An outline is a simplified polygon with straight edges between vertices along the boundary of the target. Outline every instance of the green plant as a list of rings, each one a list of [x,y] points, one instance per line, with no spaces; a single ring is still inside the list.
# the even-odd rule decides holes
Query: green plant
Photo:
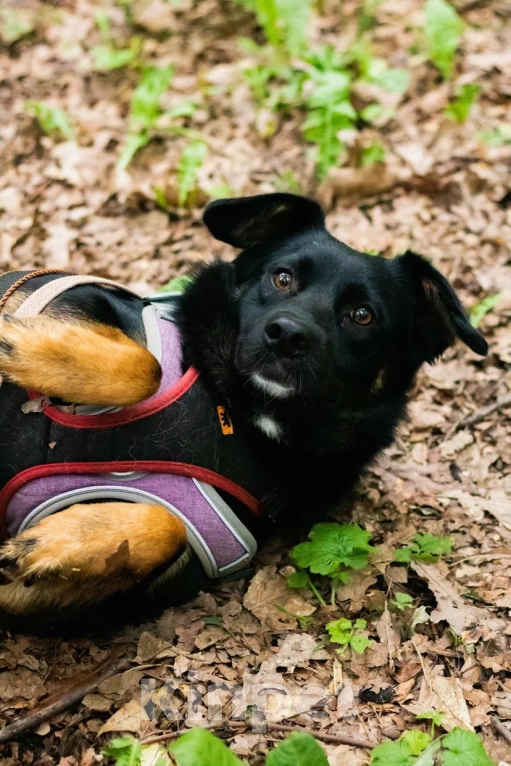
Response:
[[[394,597],[394,600],[390,602],[391,607],[398,611],[403,611],[413,605],[413,598],[408,594],[401,592],[397,592]]]
[[[473,732],[458,728],[454,728],[450,733],[433,740],[430,734],[415,730],[407,731],[397,742],[385,742],[373,749],[370,766],[432,766],[437,763],[443,766],[494,766],[489,758],[479,737]]]
[[[266,759],[266,766],[328,766],[328,761],[324,751],[317,741],[310,734],[303,732],[294,732],[285,740],[270,752]]]
[[[427,720],[431,721],[431,729],[430,733],[431,739],[434,739],[435,727],[440,727],[442,722],[446,715],[444,712],[438,711],[429,711],[424,713],[423,713],[416,716],[417,720]]]
[[[383,162],[385,155],[385,149],[382,143],[378,141],[376,141],[363,148],[360,160],[361,167],[367,167],[377,163]]]
[[[26,109],[34,115],[44,133],[51,135],[59,135],[65,139],[70,141],[75,140],[75,135],[68,118],[64,111],[44,102],[28,100],[24,105]]]
[[[227,746],[224,742],[205,729],[197,728],[187,732],[167,747],[163,745],[141,746],[133,737],[115,738],[103,753],[112,758],[117,766],[141,766],[142,763],[154,766],[167,766],[171,763],[175,763],[179,766],[240,766],[247,763],[239,759]],[[312,735],[305,732],[294,732],[276,747],[266,756],[266,766],[328,766],[327,758],[322,748]],[[168,758],[170,753],[172,761]]]
[[[395,553],[394,561],[401,563],[409,563],[413,561],[428,563],[433,563],[439,560],[440,557],[448,553],[452,550],[452,540],[448,537],[435,536],[429,533],[417,534],[408,545],[399,549]]]
[[[132,47],[128,48],[116,48],[111,37],[110,22],[108,15],[105,11],[98,11],[95,16],[95,20],[102,37],[103,44],[92,48],[91,52],[95,60],[96,68],[101,71],[113,70],[127,65],[134,62],[136,58],[139,46],[138,38],[134,38]]]
[[[140,81],[132,96],[130,107],[129,130],[124,147],[118,162],[118,169],[123,170],[128,166],[137,151],[148,144],[150,140],[150,131],[155,125],[157,120],[161,113],[160,102],[161,97],[169,87],[172,78],[173,70],[171,66],[163,67],[150,66],[143,69]]]
[[[109,746],[103,751],[105,755],[109,756],[114,759],[116,766],[139,766],[142,754],[142,746],[133,737],[126,737],[124,738],[116,738],[110,742]]]
[[[472,83],[468,83],[462,85],[458,90],[455,98],[445,110],[445,113],[459,123],[464,123],[467,119],[471,110],[475,103],[481,90],[479,85]]]
[[[194,729],[182,735],[175,743],[170,745],[169,749],[178,766],[239,766],[242,762],[222,741],[205,729]]]
[[[452,5],[445,0],[427,0],[425,7],[425,32],[428,54],[431,59],[440,71],[444,79],[451,79],[454,69],[455,54],[460,44],[465,25]]]
[[[341,525],[334,523],[321,523],[314,526],[309,534],[309,540],[298,545],[293,548],[290,555],[295,564],[302,570],[290,576],[288,583],[293,588],[310,587],[320,602],[325,603],[315,584],[306,570],[313,574],[322,575],[330,580],[331,596],[331,602],[335,603],[335,591],[339,584],[348,582],[350,569],[363,569],[369,562],[369,557],[374,548],[368,543],[372,535],[357,525]]]
[[[306,100],[307,115],[301,126],[305,139],[317,145],[317,167],[320,177],[325,177],[329,168],[337,164],[341,153],[346,148],[338,135],[341,130],[353,127],[357,114],[350,100],[351,76],[341,64],[335,65],[334,56],[330,56],[330,51],[325,51],[326,56],[317,56],[312,59],[312,67],[309,74],[310,94]]]
[[[478,133],[478,139],[484,143],[492,147],[499,147],[505,145],[511,144],[511,124],[504,124],[493,130],[483,130]]]
[[[186,275],[182,275],[172,279],[167,283],[159,288],[157,292],[168,293],[174,292],[178,292],[182,293],[186,288],[193,280],[192,276]]]
[[[364,0],[364,2],[360,3],[357,10],[357,36],[359,38],[372,28],[375,22],[375,15],[378,8],[381,4],[383,0]]]
[[[287,192],[297,194],[302,194],[302,186],[300,181],[292,170],[288,170],[283,172],[275,178],[274,182],[275,190],[279,192]]]
[[[282,111],[286,113],[300,108],[305,114],[301,127],[305,139],[314,145],[317,171],[320,177],[325,177],[329,169],[343,161],[347,154],[345,145],[340,135],[343,130],[355,128],[360,120],[370,123],[386,114],[390,115],[392,111],[378,103],[367,104],[358,114],[352,102],[353,86],[358,82],[366,82],[388,91],[403,93],[408,88],[409,75],[404,69],[391,69],[383,59],[373,56],[371,49],[365,40],[358,40],[345,54],[341,54],[330,45],[325,45],[313,50],[303,49],[298,60],[283,65],[277,59],[271,45],[261,49],[250,41],[244,40],[244,47],[252,54],[258,54],[260,62],[244,69],[244,75],[255,99],[271,112]],[[368,149],[364,161],[367,165],[382,159],[383,153],[381,145]]]
[[[357,654],[362,654],[373,642],[361,633],[367,626],[366,620],[358,619],[354,621],[346,618],[341,618],[335,621],[329,622],[326,626],[328,632],[332,643],[339,644],[341,648],[337,652],[342,656],[346,650],[350,646]]]
[[[195,189],[198,172],[202,165],[207,154],[208,148],[206,143],[202,140],[198,139],[189,144],[185,149],[182,154],[177,167],[178,181],[178,203],[180,207],[186,206],[190,193]]]
[[[433,740],[432,735],[418,730],[407,731],[399,740],[385,742],[373,749],[370,766],[433,766],[433,762],[441,766],[493,766],[480,739],[475,733],[455,727],[451,732]],[[132,737],[115,738],[102,753],[111,758],[116,766],[139,766],[150,763],[154,766],[169,766],[171,762],[181,766],[241,766],[247,762],[239,759],[224,742],[206,729],[196,728],[187,732],[170,745],[156,744],[147,746],[141,745]],[[323,749],[310,733],[304,732],[294,732],[266,755],[266,766],[329,766]],[[439,714],[433,713],[422,716],[431,719]]]
[[[0,40],[7,44],[12,44],[30,35],[35,30],[34,18],[32,14],[23,8],[18,9],[5,7],[0,9]]]
[[[298,571],[288,576],[287,581],[288,588],[299,589],[309,588],[322,606],[326,606],[326,603],[321,594],[307,572],[303,571]]]
[[[299,53],[304,46],[306,40],[311,12],[311,0],[238,0],[242,5],[255,13],[259,24],[263,29],[266,39],[279,55],[282,60]]]
[[[493,310],[498,303],[503,293],[498,293],[491,296],[488,296],[478,303],[473,306],[470,310],[470,321],[472,326],[476,328],[479,326],[486,314]]]

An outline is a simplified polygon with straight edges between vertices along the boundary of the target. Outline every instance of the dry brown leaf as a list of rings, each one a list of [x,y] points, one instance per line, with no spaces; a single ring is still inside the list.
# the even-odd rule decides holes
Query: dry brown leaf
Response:
[[[42,396],[37,398],[28,400],[21,405],[21,409],[24,414],[36,413],[40,413],[44,411],[44,407],[51,402],[47,397]]]
[[[252,580],[243,600],[243,605],[258,618],[263,625],[276,629],[284,627],[296,626],[296,620],[291,616],[281,611],[275,604],[285,608],[288,612],[302,616],[309,616],[315,612],[316,608],[295,592],[291,591],[287,586],[286,579],[281,575],[277,573],[276,566],[267,566],[258,571]]]
[[[331,168],[327,179],[318,190],[318,198],[328,210],[337,199],[344,205],[349,206],[357,201],[386,191],[393,186],[396,180],[385,164],[381,164],[360,168]]]
[[[511,531],[511,496],[503,489],[497,489],[490,489],[487,497],[482,500],[481,505],[483,509],[494,516],[502,526]]]
[[[13,700],[19,697],[26,699],[37,699],[41,697],[47,692],[42,677],[38,674],[23,668],[12,671],[5,671],[0,674],[0,699],[5,701],[9,700]]]
[[[261,663],[258,673],[254,675],[248,674],[243,677],[243,693],[233,702],[236,715],[242,714],[247,706],[254,705],[265,715],[267,721],[277,722],[308,711],[320,701],[325,701],[331,695],[328,687],[316,681],[315,676],[311,674],[309,682],[299,685],[294,681],[296,668],[308,668],[310,660],[328,660],[331,656],[323,650],[316,652],[317,642],[311,634],[303,633],[287,636],[275,654],[271,654]]]
[[[427,582],[437,601],[437,607],[431,614],[432,622],[437,623],[443,620],[447,622],[456,634],[460,635],[470,628],[495,622],[495,618],[490,611],[467,603],[453,586],[441,573],[436,565],[415,562],[411,564],[412,568],[421,578]]]
[[[109,718],[101,727],[98,733],[100,735],[110,732],[130,732],[137,733],[149,722],[149,718],[139,699],[135,697],[127,703]]]
[[[344,602],[350,600],[349,611],[353,612],[357,612],[361,610],[364,603],[364,599],[369,588],[377,582],[377,578],[372,575],[367,575],[360,572],[354,572],[350,577],[350,581],[338,589],[336,594],[338,602]]]
[[[441,726],[444,730],[449,731],[456,727],[474,731],[467,705],[460,682],[456,677],[431,676],[427,679],[423,679],[418,701],[407,706],[407,708],[416,715],[434,710],[445,713]]]
[[[64,269],[69,266],[70,258],[70,244],[77,238],[77,232],[64,224],[54,223],[56,224],[47,224],[45,228],[49,235],[43,243],[43,251],[45,255],[45,268],[51,268]]]
[[[323,746],[326,752],[330,766],[364,766],[367,762],[367,753],[363,750],[346,745],[339,745],[335,746],[328,745]]]
[[[82,701],[82,704],[90,710],[101,712],[108,712],[113,705],[113,701],[104,696],[96,693],[92,693],[87,695],[86,695]]]
[[[170,644],[162,639],[161,639],[146,631],[140,637],[138,644],[136,661],[140,663],[144,663],[157,656],[160,658],[174,656],[175,654]]]
[[[142,27],[155,34],[164,33],[169,33],[173,28],[175,21],[172,5],[164,0],[152,0],[142,3],[140,1],[134,4],[135,10],[135,21]]]

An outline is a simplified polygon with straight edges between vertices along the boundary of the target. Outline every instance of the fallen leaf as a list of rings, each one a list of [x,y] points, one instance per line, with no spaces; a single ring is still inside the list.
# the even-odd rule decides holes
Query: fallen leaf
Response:
[[[30,399],[21,405],[21,409],[24,414],[36,413],[40,413],[44,411],[44,407],[50,403],[50,401],[47,397],[41,396],[41,397]]]
[[[315,612],[316,608],[299,595],[291,591],[287,586],[286,579],[276,572],[276,566],[266,566],[258,571],[252,580],[243,600],[243,605],[259,619],[262,624],[275,629],[297,625],[295,618],[281,611],[275,604],[282,606],[289,612],[301,616],[309,616]]]
[[[432,676],[428,679],[423,679],[418,702],[407,705],[407,709],[417,715],[433,710],[446,713],[440,725],[446,732],[458,727],[474,731],[471,721],[467,705],[460,682],[456,677]]]
[[[267,721],[277,722],[301,713],[305,713],[321,701],[325,701],[330,695],[330,691],[322,684],[312,682],[297,684],[294,679],[296,667],[308,668],[310,660],[329,660],[331,655],[322,650],[316,652],[317,642],[310,634],[304,633],[287,636],[276,653],[270,653],[262,663],[256,675],[246,674],[243,679],[242,693],[233,699],[233,713],[236,717],[244,714],[247,707],[254,706],[262,713]]]
[[[454,587],[441,573],[436,565],[415,562],[410,565],[418,576],[427,582],[437,601],[437,607],[430,615],[432,622],[437,623],[443,620],[447,622],[456,634],[460,635],[469,628],[495,622],[495,616],[488,610],[467,603]]]
[[[113,705],[113,701],[100,694],[93,693],[85,696],[83,700],[82,699],[82,704],[90,710],[101,712],[108,712]]]
[[[331,168],[328,177],[318,190],[318,197],[326,208],[332,207],[333,202],[338,199],[343,205],[350,206],[355,202],[370,196],[374,196],[391,188],[396,180],[385,164],[369,165],[364,168]]]
[[[149,718],[139,699],[135,698],[127,703],[112,715],[101,727],[98,733],[100,735],[110,732],[131,732],[136,733],[140,732],[143,726],[149,722]]]

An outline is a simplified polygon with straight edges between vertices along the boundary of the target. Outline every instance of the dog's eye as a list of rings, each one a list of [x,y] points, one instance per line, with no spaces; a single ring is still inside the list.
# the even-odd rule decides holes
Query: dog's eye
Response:
[[[366,326],[370,324],[374,321],[374,317],[370,309],[364,306],[362,306],[350,312],[350,317],[354,323],[362,326]]]
[[[285,270],[277,270],[273,275],[273,282],[276,287],[281,290],[285,291],[290,289],[293,283],[293,276],[289,271]]]

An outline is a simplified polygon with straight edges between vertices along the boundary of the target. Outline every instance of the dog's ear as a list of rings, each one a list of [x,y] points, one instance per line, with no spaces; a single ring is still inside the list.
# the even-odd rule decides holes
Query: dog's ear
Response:
[[[452,345],[458,336],[471,350],[480,355],[487,355],[488,345],[482,334],[471,325],[467,314],[449,283],[426,259],[410,251],[398,258],[404,269],[411,275],[415,290],[417,313],[417,333],[418,351],[422,361],[432,362],[442,354],[448,346]]]
[[[204,223],[215,238],[238,248],[243,249],[260,244],[264,244],[293,235],[308,228],[324,228],[324,215],[318,203],[304,197],[285,193],[275,193],[248,197],[218,200],[208,204],[203,217]]]

